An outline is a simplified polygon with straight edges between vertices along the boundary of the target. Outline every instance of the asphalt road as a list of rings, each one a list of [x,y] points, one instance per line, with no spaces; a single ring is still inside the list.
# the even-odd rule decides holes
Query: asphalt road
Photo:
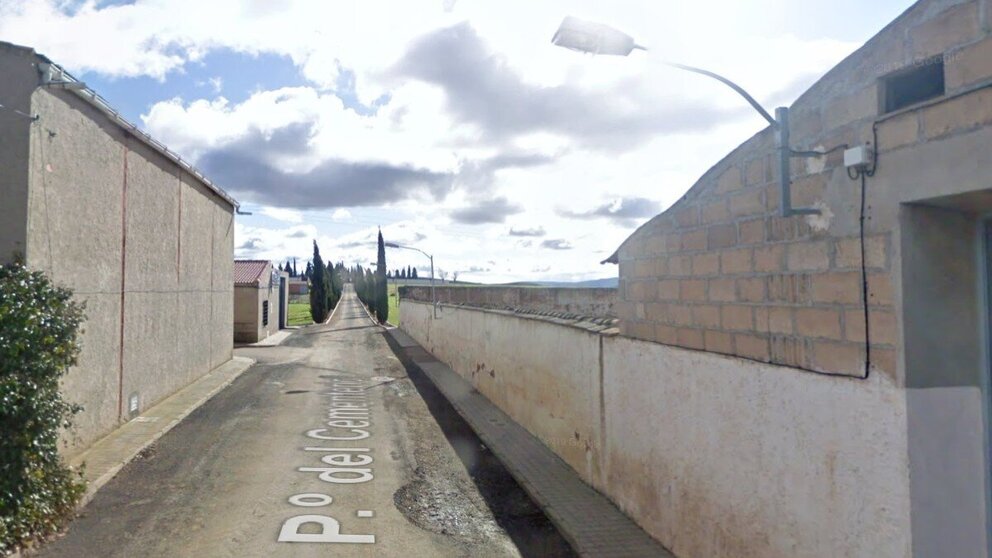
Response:
[[[329,324],[300,329],[280,347],[238,349],[238,353],[258,359],[254,366],[143,453],[97,494],[64,536],[41,547],[40,556],[132,557],[179,556],[570,556],[568,545],[424,377],[411,377],[349,288]]]

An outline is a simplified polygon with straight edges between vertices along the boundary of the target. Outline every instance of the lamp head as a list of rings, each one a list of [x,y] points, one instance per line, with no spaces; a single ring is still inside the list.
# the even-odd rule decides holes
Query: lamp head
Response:
[[[632,37],[618,30],[603,24],[591,22],[568,16],[562,22],[552,39],[552,43],[558,46],[572,50],[593,54],[627,56],[635,49],[647,50],[643,46],[636,44]]]
[[[401,247],[397,244],[392,242],[384,242],[384,247],[396,248],[400,248]]]

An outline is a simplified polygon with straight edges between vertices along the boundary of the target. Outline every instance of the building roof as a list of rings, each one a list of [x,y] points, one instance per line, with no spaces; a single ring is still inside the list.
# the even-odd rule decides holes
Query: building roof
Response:
[[[128,132],[135,138],[191,174],[219,197],[237,210],[240,206],[239,202],[209,179],[190,163],[126,119],[102,97],[45,56],[29,48],[0,40],[0,46],[33,54],[38,59],[38,67],[42,75],[40,83],[47,86],[61,88],[74,94],[103,113],[113,122]]]
[[[234,284],[237,286],[258,286],[263,275],[272,262],[265,260],[235,260],[234,265]]]

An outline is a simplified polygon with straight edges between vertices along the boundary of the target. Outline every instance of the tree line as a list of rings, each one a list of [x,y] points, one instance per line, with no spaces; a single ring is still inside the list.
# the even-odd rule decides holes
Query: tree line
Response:
[[[377,262],[374,271],[359,264],[349,268],[340,262],[335,265],[324,264],[316,239],[313,243],[313,258],[301,276],[309,282],[310,311],[313,322],[322,323],[340,300],[344,283],[352,283],[359,299],[381,324],[389,320],[387,278],[396,277],[417,278],[416,268],[409,267],[405,270],[396,270],[396,275],[387,271],[383,238],[380,230],[378,238]],[[296,277],[296,259],[293,258],[291,266],[288,260],[285,265],[279,265],[280,271],[288,272],[291,277]]]
[[[417,269],[411,266],[406,267],[408,268],[403,269],[403,268],[392,270],[387,271],[387,278],[398,279],[418,279]]]
[[[322,323],[337,304],[342,294],[344,281],[343,272],[343,264],[326,266],[322,258],[316,240],[313,240],[313,257],[307,268],[306,275],[310,283],[309,296],[311,316],[314,322]]]

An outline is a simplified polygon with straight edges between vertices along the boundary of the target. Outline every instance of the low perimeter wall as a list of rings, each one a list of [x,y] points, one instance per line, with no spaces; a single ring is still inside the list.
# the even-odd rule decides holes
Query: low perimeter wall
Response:
[[[617,288],[545,288],[502,286],[435,286],[437,300],[442,303],[467,305],[500,309],[511,308],[538,313],[555,313],[597,317],[615,317],[614,308],[618,298]],[[423,285],[400,286],[399,290],[401,298],[426,302],[432,301],[430,287]]]
[[[904,392],[879,373],[867,381],[830,377],[779,366],[626,338],[594,324],[468,307],[443,306],[438,319],[432,319],[430,304],[403,299],[400,327],[536,436],[658,540],[680,557],[735,557],[910,556],[910,512]]]

